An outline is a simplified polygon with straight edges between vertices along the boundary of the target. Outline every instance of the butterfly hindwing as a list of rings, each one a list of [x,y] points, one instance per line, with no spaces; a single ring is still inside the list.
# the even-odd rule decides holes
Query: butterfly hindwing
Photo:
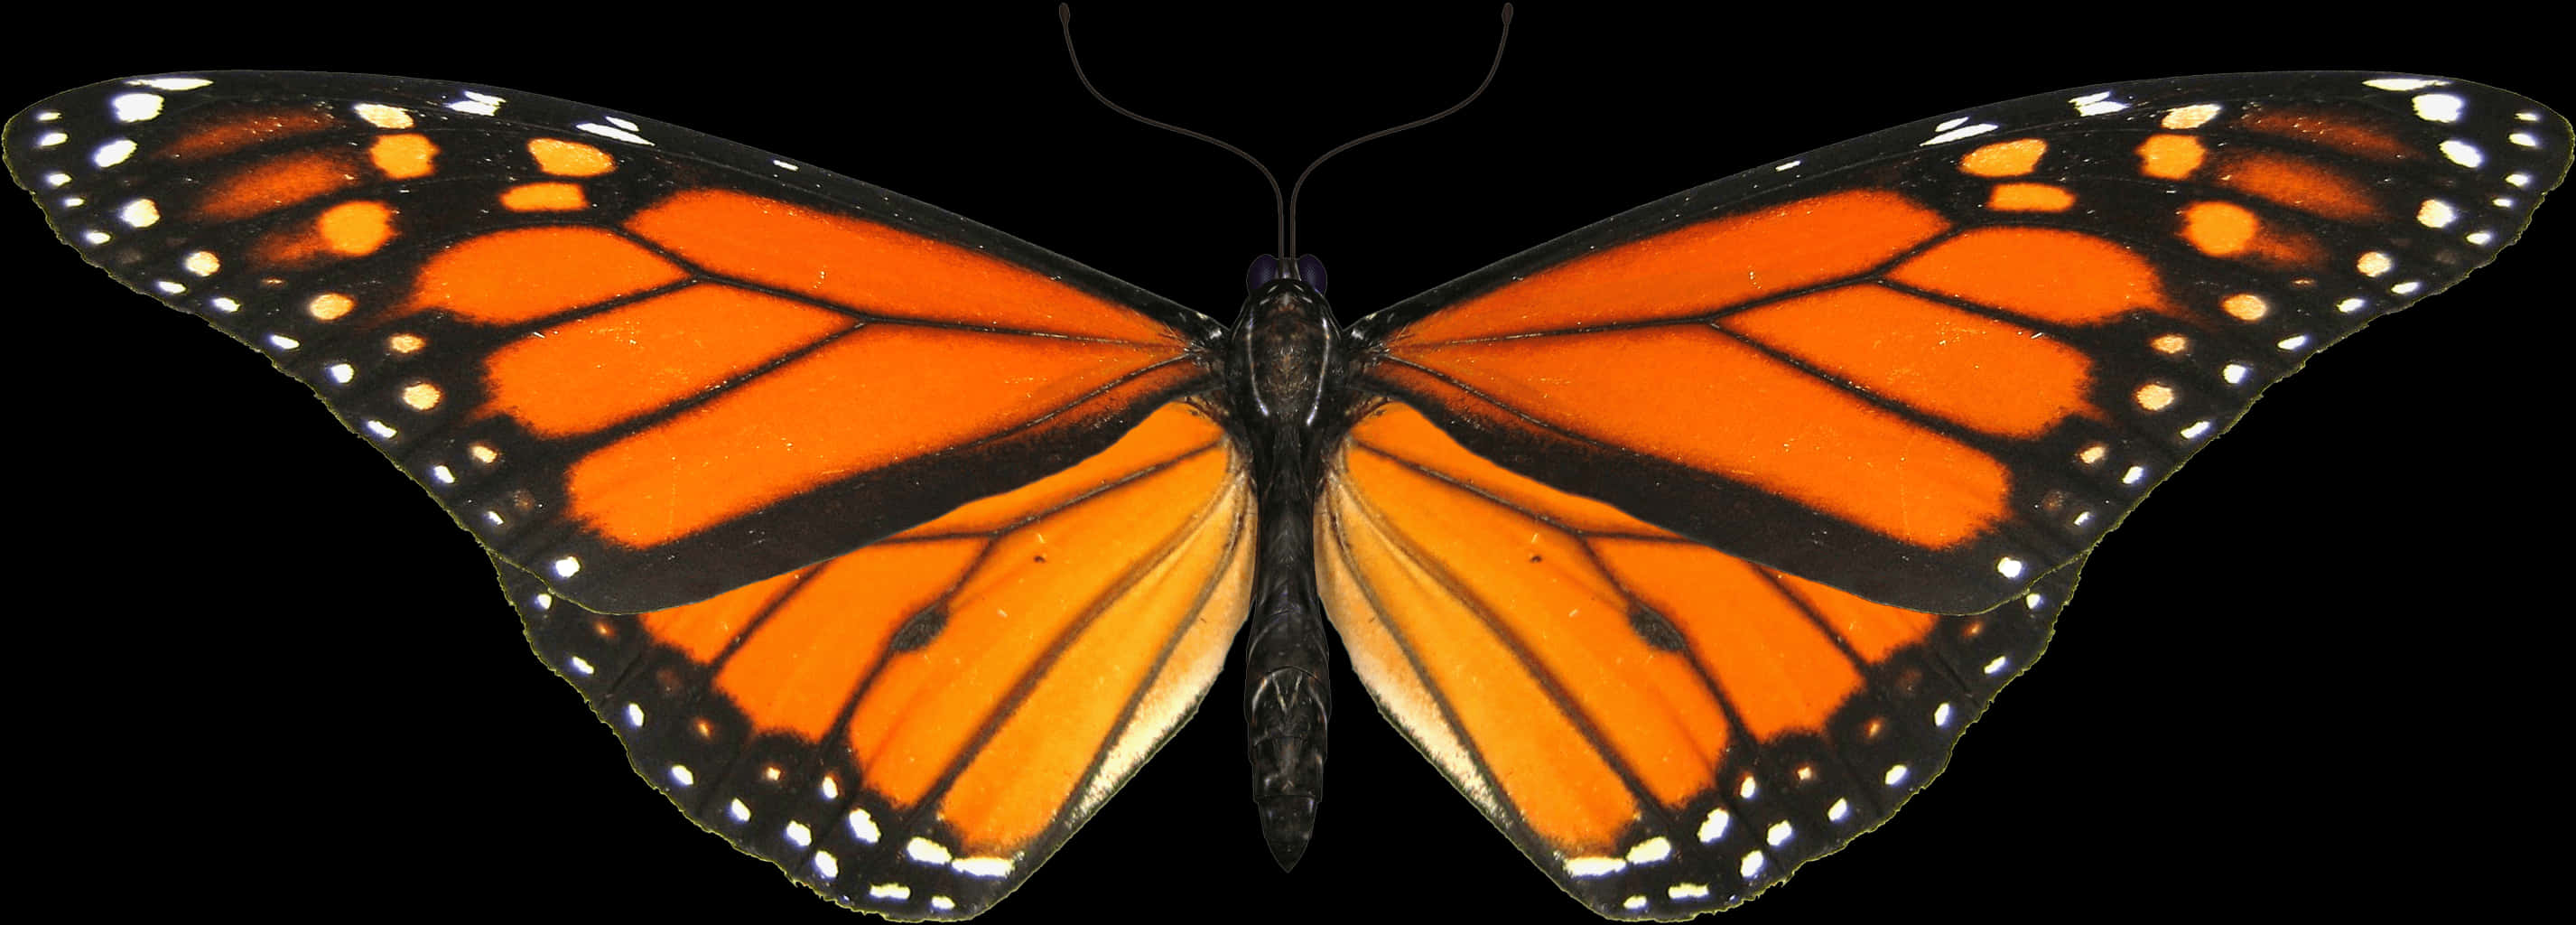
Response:
[[[2038,582],[2018,600],[1973,617],[1948,617],[1894,608],[1725,554],[1594,501],[1557,490],[1480,459],[1408,406],[1390,402],[1363,413],[1338,454],[1318,510],[1319,571],[1327,605],[1355,668],[1387,716],[1553,879],[1596,912],[1619,918],[1669,917],[1734,906],[1881,822],[1941,770],[1957,737],[2002,686],[2036,659],[2079,570],[2073,564]]]
[[[1169,404],[1105,451],[1068,469],[839,557],[686,606],[637,615],[602,615],[555,597],[533,575],[500,561],[503,582],[540,656],[577,687],[626,744],[635,770],[699,823],[837,902],[903,919],[971,917],[1026,879],[1189,715],[1212,682],[1247,611],[1253,552],[1249,471],[1224,430],[1194,405]]]

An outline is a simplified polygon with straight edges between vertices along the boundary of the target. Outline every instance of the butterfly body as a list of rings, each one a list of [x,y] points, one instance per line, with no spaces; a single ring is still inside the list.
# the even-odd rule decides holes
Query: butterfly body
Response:
[[[1235,625],[1250,615],[1255,782],[1278,781],[1276,820],[1309,817],[1322,758],[1322,612],[1329,612],[1384,712],[1559,885],[1606,915],[1669,916],[1733,905],[1878,822],[1937,772],[1960,728],[2038,652],[2091,544],[2157,481],[2323,343],[2454,279],[2499,249],[2566,165],[2564,123],[2527,101],[2480,87],[2360,88],[2372,75],[2202,78],[2035,98],[1981,110],[1989,136],[1918,124],[1652,203],[1335,332],[1320,296],[1288,282],[1257,292],[1231,334],[1192,312],[948,213],[733,145],[543,97],[384,78],[220,73],[85,89],[39,105],[82,133],[49,146],[41,115],[13,121],[8,156],[68,239],[115,275],[262,348],[423,484],[488,546],[538,651],[621,735],[639,772],[698,821],[838,902],[904,917],[970,915],[1000,898],[1070,835],[1195,702]],[[649,402],[564,385],[624,353],[545,354],[713,300],[681,334],[758,331],[750,360],[659,354],[684,371]],[[833,394],[930,452],[896,451],[795,415],[728,416],[781,382]],[[2465,98],[2478,164],[2433,162],[2447,138],[2408,123],[2404,92]],[[934,357],[908,416],[864,403],[914,377],[869,378],[900,357]],[[894,264],[1012,295],[961,305],[871,269]],[[2272,183],[2243,186],[2138,151],[2176,143]],[[302,158],[358,157],[355,187],[310,190]],[[1819,307],[1868,321],[1856,346],[1797,317]],[[769,468],[695,470],[784,446],[804,452]],[[885,586],[916,570],[939,577],[901,595],[829,590]],[[821,238],[868,259],[805,255],[786,242]],[[2028,378],[1986,384],[1959,369],[2020,369]],[[2480,205],[2514,171],[2525,199]],[[2218,206],[2196,231],[2172,199]],[[1889,342],[1910,362],[1853,365]],[[1947,374],[1933,390],[1883,369]],[[2533,154],[2498,134],[2520,116]],[[1007,391],[956,370],[1001,369]]]

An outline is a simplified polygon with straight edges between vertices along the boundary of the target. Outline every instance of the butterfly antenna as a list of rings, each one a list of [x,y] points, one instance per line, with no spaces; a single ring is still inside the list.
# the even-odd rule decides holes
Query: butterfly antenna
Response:
[[[1280,255],[1288,255],[1289,223],[1275,175],[1260,161],[1238,147],[1210,135],[1148,118],[1129,110],[1106,97],[1091,82],[1079,62],[1070,30],[1070,4],[1060,3],[1058,9],[1059,20],[1064,34],[1068,55],[1080,83],[1101,104],[1135,121],[1209,143],[1243,158],[1259,171],[1273,195]]]
[[[1301,172],[1291,190],[1286,218],[1287,230],[1283,234],[1284,244],[1279,254],[1284,257],[1294,254],[1296,204],[1305,182],[1321,164],[1333,157],[1360,144],[1437,121],[1461,110],[1482,95],[1498,72],[1507,42],[1514,11],[1512,4],[1506,3],[1500,11],[1501,30],[1492,64],[1483,80],[1466,98],[1439,112],[1417,120],[1377,131],[1348,141],[1319,156]]]

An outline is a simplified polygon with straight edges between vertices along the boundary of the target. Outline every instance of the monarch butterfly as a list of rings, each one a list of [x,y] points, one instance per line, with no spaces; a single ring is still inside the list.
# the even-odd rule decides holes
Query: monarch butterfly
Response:
[[[1571,227],[1580,222],[1650,196],[1752,164],[1750,161],[1730,160],[1723,167],[1699,168],[1675,181],[1661,183],[1661,187],[1639,190],[1623,199],[1589,203],[1589,215],[1557,222],[1556,226],[1536,232],[1533,236],[1491,247],[1482,252],[1482,256],[1448,262],[1439,267],[1418,270],[1436,277],[1422,281],[1426,285],[1455,274],[1455,271],[1480,264],[1483,259],[1544,237],[1566,227]],[[2066,79],[2042,80],[2030,85],[2018,85],[2010,89],[1987,92],[1985,90],[1966,94],[1961,99],[1944,99],[1911,106],[1909,109],[1888,112],[1864,118],[1847,113],[1837,113],[1837,122],[1844,127],[1837,130],[1839,135],[1850,135],[1884,124],[1891,124],[1923,113],[1955,107],[1966,102],[1994,98],[1994,99],[2020,95],[2023,92],[2061,84],[2082,83],[2082,78],[2068,77]],[[1032,891],[1042,888],[1051,879],[1079,880],[1081,883],[1069,884],[1066,888],[1073,895],[1097,894],[1099,887],[1085,885],[1100,882],[1121,882],[1115,879],[1117,876],[1114,865],[1110,867],[1112,873],[1103,873],[1099,880],[1091,880],[1073,871],[1070,866],[1079,863],[1078,859],[1099,832],[1115,827],[1117,814],[1114,812],[1104,817],[1101,825],[1094,828],[1056,861],[1052,862],[1048,877],[1034,878]],[[1138,851],[1154,851],[1151,857],[1171,859],[1174,865],[1190,860],[1222,836],[1210,836],[1205,839],[1190,835],[1180,847],[1169,842],[1174,837],[1161,830],[1167,821],[1163,814],[1148,815],[1152,822],[1147,826],[1155,830],[1148,835],[1157,836],[1142,845],[1107,849],[1112,854],[1126,855]],[[2115,610],[2117,602],[2105,602],[2102,593],[2097,585],[2104,581],[2104,569],[2116,569],[2116,557],[2106,555],[2105,562],[2088,572],[2085,602],[2075,608],[2078,622],[2112,627],[2120,622]],[[656,907],[667,908],[667,898],[653,895],[659,893],[657,889],[649,889],[647,886],[595,887],[599,881],[581,874],[568,875],[567,878],[579,885],[573,887],[576,899],[573,901],[588,907],[593,904],[613,903],[627,896],[654,897]],[[975,208],[955,201],[954,197],[917,191],[929,200],[996,222],[1007,230],[1049,246],[1062,246],[1057,242],[1084,236],[1076,233],[1072,237],[1052,237],[1031,231],[1007,214],[990,208]],[[1348,819],[1352,820],[1349,824],[1355,827],[1358,819],[1367,817],[1369,813],[1358,809],[1344,809],[1357,804],[1342,801],[1355,801],[1363,798],[1360,792],[1374,785],[1374,782],[1358,775],[1366,773],[1369,777],[1375,777],[1377,772],[1352,772],[1347,764],[1337,765],[1343,769],[1336,779],[1340,785],[1334,792],[1335,813],[1349,813]],[[1236,792],[1239,771],[1232,767],[1232,762],[1236,760],[1235,744],[1223,735],[1213,736],[1220,744],[1213,749],[1217,757],[1211,763],[1219,767],[1212,779],[1222,784],[1217,789],[1223,802],[1194,805],[1233,805],[1240,795]],[[291,486],[259,492],[264,507],[281,503],[282,499],[317,494],[313,478],[335,479],[331,464],[316,462],[310,468],[318,471],[303,473]],[[588,844],[584,849],[568,852],[575,855],[597,852],[617,855],[626,855],[615,866],[627,869],[628,876],[633,876],[631,867],[643,861],[633,855],[650,854],[651,852],[624,852],[613,847],[621,843],[619,839],[588,834],[588,829],[572,836]],[[491,714],[455,700],[463,695],[454,693],[428,700],[415,705],[414,709],[398,711],[407,716],[432,716],[434,714]],[[1350,279],[1355,261],[1346,257],[1337,257],[1335,267],[1340,279],[1336,295],[1344,295],[1343,304],[1364,308],[1392,301],[1390,298],[1371,299],[1363,295],[1345,295],[1355,283]],[[2264,424],[2249,428],[2227,441],[2232,446],[2256,439],[2260,433],[2277,426],[2292,426],[2294,423],[2275,419],[2317,414],[2317,409],[2304,409],[2299,411],[2273,411],[2263,413]],[[462,615],[489,610],[488,599],[481,597],[480,589],[454,606],[437,606],[421,619],[433,618],[460,621]],[[1455,833],[1455,837],[1440,835],[1436,850],[1447,853],[1452,851],[1473,851],[1473,846],[1464,844],[1478,840],[1497,843],[1488,847],[1499,847],[1499,840],[1486,837],[1480,829],[1468,824],[1462,833]],[[1777,151],[1768,150],[1771,146],[1760,146],[1764,150],[1738,151],[1750,143],[1740,140],[1729,140],[1728,145],[1736,153],[1732,156],[1759,157],[1787,153],[1834,139],[1821,136],[1792,143],[1778,145]],[[2052,737],[2069,728],[2079,728],[2088,723],[2101,723],[2099,710],[2105,709],[2098,698],[2088,704],[2087,714],[2053,727],[2041,726],[2034,734],[2042,737]],[[555,89],[556,85],[534,78],[496,79],[493,82],[509,86],[533,86],[541,90],[572,98],[607,98],[602,94]],[[345,456],[337,469],[381,477],[381,474],[369,467],[352,461],[363,451],[355,451],[353,446],[341,446],[339,450],[316,450],[325,455],[340,452]],[[2499,269],[2486,271],[2476,285],[2479,288],[2494,287],[2504,291],[2512,285],[2504,282],[2504,284],[2496,284],[2492,277],[2499,272],[2510,272],[2516,263],[2546,263],[2527,254],[2507,262]],[[337,592],[328,592],[312,596],[346,602],[351,600],[381,600],[381,589],[351,589]],[[1506,879],[1503,876],[1479,877],[1474,883],[1479,896],[1464,897],[1449,894],[1437,900],[1444,904],[1493,899],[1495,896],[1481,892],[1488,889],[1488,881]],[[2040,703],[2025,703],[2049,699],[2036,694],[2019,694],[2009,700],[2015,705],[2001,712],[2005,718],[2020,710],[2028,709],[2038,713],[2048,707]],[[1802,884],[1811,878],[1830,876],[1833,867],[1857,862],[1865,866],[1868,863],[1859,856],[1847,856],[1834,863],[1808,869],[1800,878]],[[1363,847],[1346,842],[1336,843],[1329,838],[1308,863],[1311,865],[1328,858],[1334,850],[1363,850]],[[420,787],[436,787],[467,782],[456,780],[457,777],[475,777],[471,775],[429,773],[423,778],[428,782],[415,785]],[[334,664],[335,659],[321,657],[329,653],[314,653],[308,656],[299,656],[299,663],[293,667],[300,672],[307,666],[300,663],[303,658],[318,658],[325,664],[313,667],[316,671],[330,671],[340,667],[355,670],[360,667],[345,664]],[[405,582],[432,583],[436,579],[421,577],[443,571],[436,565],[423,566],[417,573],[407,570],[402,574]],[[1145,779],[1118,801],[1122,806],[1151,792],[1151,788],[1157,786],[1157,780]],[[504,710],[513,712],[532,709],[527,704],[542,703],[546,694],[541,693],[528,695],[532,699],[520,700],[513,697]],[[176,381],[189,384],[192,394],[235,394],[237,387],[208,387],[200,391],[194,386],[194,378],[184,378]],[[574,724],[570,732],[558,726],[554,733],[568,739],[594,738],[583,724]],[[2167,494],[2166,500],[2158,502],[2158,507],[2186,503],[2185,498],[2195,492],[2188,489],[2178,489]],[[202,336],[172,336],[182,341],[182,349],[188,353],[202,353]],[[454,561],[447,562],[446,573],[471,575],[474,564],[469,558],[461,563]],[[1971,786],[1973,775],[1963,774],[1946,779],[1948,782],[1934,792],[1945,791],[1954,787]],[[2413,322],[2424,327],[2439,327],[2445,321],[2457,323],[2457,319],[2438,318],[2441,312],[2420,317]],[[2362,346],[2347,346],[2336,353],[2339,358],[2352,351],[2369,351],[2368,344],[2375,339],[2394,339],[2389,334],[2356,342]],[[555,856],[557,852],[550,850],[542,855],[542,862],[548,865],[570,864],[580,859]],[[609,100],[618,104],[622,109],[656,111],[642,100]],[[1910,821],[1921,822],[1915,817],[1934,810],[1936,799],[1919,804],[1907,814]],[[515,669],[508,666],[495,667],[488,672],[462,672],[470,677],[480,678],[503,675]],[[1124,266],[1106,258],[1093,258],[1088,256],[1083,257],[1085,262],[1118,270],[1124,275]],[[1341,686],[1345,692],[1345,716],[1352,716],[1357,712],[1346,705],[1356,702],[1350,692],[1356,690],[1356,685],[1346,682]],[[1337,743],[1336,763],[1352,761],[1353,752],[1347,742]],[[1788,894],[1775,896],[1748,909],[1756,915],[1769,911],[1765,907],[1786,898]],[[123,330],[131,325],[153,323],[121,318],[105,326],[110,330]],[[766,147],[798,152],[807,150],[822,150],[823,149],[807,146],[802,148],[775,142],[761,142]],[[293,415],[295,429],[312,430],[309,412]],[[1509,865],[1501,868],[1512,872],[1511,876],[1522,876],[1517,868],[1521,862],[1510,860],[1511,855],[1503,854],[1498,857],[1501,863]],[[1880,839],[1895,839],[1905,837],[1901,833],[1908,827],[1908,826],[1895,826],[1888,833],[1872,837],[1872,844]],[[761,897],[737,895],[740,891],[723,891],[725,901],[760,901]],[[1029,901],[1033,894],[1025,894],[1013,903],[1000,907],[1000,915],[1023,911],[1014,908],[1015,904]],[[155,429],[191,425],[195,421],[155,420]],[[1357,721],[1345,720],[1340,731],[1343,736],[1352,735],[1352,727],[1368,725],[1364,718]],[[300,405],[296,401],[278,399],[274,394],[269,404],[300,411]],[[2349,394],[2347,390],[2362,387],[2352,382],[2337,383],[2330,390],[2338,395]],[[1157,765],[1183,757],[1180,746],[1167,751],[1166,757],[1158,760]],[[426,637],[440,634],[428,632],[403,634],[402,645],[415,644],[413,636]],[[2176,544],[2197,544],[2210,542],[2210,536],[2194,535]],[[1246,869],[1259,870],[1258,850],[1250,852]],[[1432,823],[1414,823],[1411,820],[1414,818],[1412,815],[1398,818],[1397,826],[1408,827],[1418,824],[1426,827]],[[862,174],[877,179],[893,180],[892,176],[878,177],[876,171],[867,168],[853,170],[852,172]],[[2024,686],[2047,679],[2052,672],[2041,672],[2023,681]],[[2528,81],[2494,78],[2492,82],[2509,86],[2524,86]],[[2128,531],[2123,531],[2122,536],[2130,536],[2132,531],[2146,529],[2151,521],[2143,518]],[[1407,814],[1424,812],[1428,804],[1420,801],[1406,807]],[[1191,300],[1192,304],[1221,308],[1223,301],[1212,299],[1211,300]],[[1407,258],[1408,261],[1440,263],[1420,256],[1425,248],[1415,248],[1416,254]],[[2363,420],[2383,423],[2386,410],[2363,416]],[[235,730],[231,734],[242,735],[238,732],[238,727],[222,726],[211,729],[218,737],[226,734],[226,730]],[[346,439],[327,433],[320,435],[328,438],[324,443],[348,444]],[[169,476],[148,474],[150,470],[130,477],[138,481]],[[456,545],[452,539],[439,535],[438,531],[424,531],[433,534],[433,538],[450,546]],[[302,460],[308,458],[299,451],[296,454],[278,454],[275,458]],[[1234,833],[1239,836],[1239,819],[1227,819],[1234,824],[1220,830]],[[2411,356],[2425,349],[2420,343],[2407,344],[2407,353]],[[2286,394],[2275,397],[2271,403],[2267,403],[2267,407],[2277,407],[2280,403],[2290,400]],[[78,341],[82,343],[98,343],[103,334],[85,336]],[[113,490],[119,494],[135,490],[130,485],[118,483]],[[2466,71],[2477,76],[2486,76],[2475,68],[2451,67],[2453,71]],[[426,66],[406,68],[418,72],[437,73],[437,69]],[[524,657],[513,652],[501,652],[515,666],[516,660]],[[2455,297],[2453,299],[2445,300],[2446,305],[2470,301],[2471,297]],[[390,845],[380,842],[381,850],[397,850],[404,846],[396,843]],[[2212,466],[2195,468],[2195,471],[2224,469],[2227,466],[2214,464]],[[693,123],[685,114],[673,113],[684,117],[671,120],[683,124]],[[378,677],[372,671],[360,671],[359,679]],[[1315,232],[1316,240],[1333,240],[1322,231]],[[1399,755],[1403,762],[1419,763],[1410,755]],[[580,778],[585,776],[570,771],[557,776]],[[2302,474],[2302,485],[2315,484],[2304,479],[2314,478],[2313,474]],[[2523,250],[2527,252],[2538,248],[2529,241],[2523,245]],[[499,775],[511,778],[524,776],[500,770]],[[1451,809],[1463,807],[1463,803],[1440,796],[1454,805]],[[335,530],[345,528],[336,519],[329,520]],[[2172,70],[2171,64],[2154,66],[2153,70]],[[1165,878],[1173,877],[1172,874],[1156,874],[1158,885]],[[1496,884],[1491,889],[1509,890],[1510,884]],[[2419,332],[2419,337],[2440,336],[2437,332]],[[95,280],[84,280],[78,285],[94,287]],[[1310,210],[1322,212],[1325,206],[1310,204]],[[391,65],[371,64],[369,67],[397,69]],[[1995,734],[1991,732],[1971,738],[1977,741]],[[351,794],[338,799],[359,800],[359,795]],[[2278,498],[2266,493],[2263,500],[2277,502]],[[1983,748],[1983,744],[1969,747],[1969,754]],[[371,658],[391,657],[384,653],[371,653]],[[836,168],[846,166],[836,161],[825,161]],[[658,883],[662,881],[647,876],[646,884]],[[1407,287],[1407,291],[1424,288],[1424,284]],[[208,438],[214,445],[223,445],[218,438]],[[49,80],[49,85],[68,82],[63,80]],[[403,592],[407,596],[418,592],[408,588]],[[436,644],[426,639],[419,640],[418,644]],[[555,682],[538,677],[547,686]],[[1994,747],[1999,751],[2006,747],[2002,742]],[[1218,726],[1218,723],[1195,724],[1199,726]],[[1032,79],[1024,83],[1034,85],[1041,81]],[[1974,826],[1982,823],[1970,820],[1966,825]],[[326,611],[319,615],[328,616],[337,612]],[[2134,67],[2128,69],[2129,72],[2144,72]],[[1532,54],[1526,47],[1519,54]],[[108,489],[96,489],[91,493],[106,492]],[[270,671],[284,671],[284,668],[268,668]],[[236,365],[247,360],[236,357]],[[2092,632],[2110,633],[2108,628]],[[146,452],[148,448],[137,448],[136,452]],[[215,587],[225,587],[221,581],[216,582]],[[1049,59],[1049,70],[1053,70],[1052,59]],[[2339,397],[2332,397],[2328,401],[2340,401]],[[903,187],[907,192],[917,192],[908,187]],[[531,858],[530,863],[538,863],[538,858]],[[33,98],[33,94],[22,94],[26,98]],[[1389,295],[1401,295],[1402,292],[1390,292]],[[1417,773],[1409,768],[1403,773]],[[2278,551],[2267,548],[2266,554]],[[596,751],[597,741],[590,743]],[[456,810],[457,813],[469,812],[465,809]],[[353,718],[343,718],[344,722],[353,721]],[[86,290],[64,290],[77,293]],[[1152,288],[1165,288],[1149,283]],[[2009,764],[2007,761],[1998,761],[1997,764]],[[184,417],[185,415],[171,415],[167,417]],[[362,632],[363,630],[351,630],[349,633]],[[2169,619],[2161,616],[2149,619]],[[333,633],[333,636],[342,636],[344,633]],[[1866,850],[1858,854],[1865,856],[1868,853]],[[2509,298],[2499,299],[2498,301],[2511,301]],[[1257,239],[1257,234],[1250,236],[1250,239]],[[1955,846],[1943,850],[1957,850]],[[2428,351],[2439,355],[2439,350]],[[2385,487],[2385,482],[2374,483]],[[466,876],[462,871],[455,876]],[[2214,451],[2226,454],[2232,451]],[[2492,349],[2481,346],[2482,351]],[[1185,889],[1183,887],[1174,886],[1173,889]],[[1861,889],[1874,889],[1863,885]],[[474,811],[475,815],[481,815],[479,810]],[[1350,841],[1362,841],[1364,839],[1351,839]],[[2491,339],[2491,332],[2489,338],[2482,338],[2481,341]],[[560,702],[560,695],[553,695]],[[233,378],[249,378],[241,375]],[[168,501],[167,503],[178,503],[176,500]],[[1133,877],[1132,871],[1125,876]],[[2404,340],[2415,340],[2416,338],[2404,338]],[[266,441],[269,437],[262,437],[261,440]],[[2142,541],[2141,546],[2150,545]],[[509,788],[514,792],[520,788]],[[1301,876],[1307,876],[1306,872],[1301,872]],[[394,761],[399,759],[385,759],[387,761]],[[1157,772],[1149,770],[1148,775]],[[2328,494],[2319,490],[2318,494]],[[698,840],[703,840],[702,836],[697,836]],[[2217,609],[2214,605],[2210,605],[2213,610]],[[2291,388],[2295,389],[2297,380]],[[2092,614],[2101,614],[2101,616],[2091,616]]]

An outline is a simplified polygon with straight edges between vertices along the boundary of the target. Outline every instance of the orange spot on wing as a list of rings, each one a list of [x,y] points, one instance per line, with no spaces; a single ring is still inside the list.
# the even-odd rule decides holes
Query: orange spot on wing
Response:
[[[2251,106],[2236,122],[2237,127],[2312,143],[2355,155],[2383,161],[2404,161],[2418,156],[2416,151],[2372,116],[2350,109],[2316,109],[2276,106]]]
[[[2051,229],[2007,227],[1969,230],[1928,250],[1890,271],[1887,278],[1907,285],[1992,306],[2006,312],[2044,322],[2078,326],[2106,323],[2134,310],[2167,310],[2161,282],[2152,265],[2139,255],[2111,241],[2074,232]]]
[[[612,232],[582,227],[541,227],[494,232],[453,245],[429,260],[415,277],[411,306],[443,310],[471,323],[494,325],[528,321],[672,284],[688,278],[682,269]]]
[[[342,151],[324,150],[298,152],[267,160],[209,183],[193,211],[202,220],[210,222],[236,221],[308,201],[356,186],[359,181],[355,160]]]
[[[2137,152],[2141,160],[2140,174],[2158,179],[2177,180],[2189,177],[2203,164],[2207,154],[2206,149],[2197,138],[2185,135],[2162,134],[2152,136],[2140,145]]]
[[[1988,144],[1971,151],[1961,159],[1961,169],[1968,174],[1984,177],[2020,176],[2030,173],[2047,150],[2047,143],[2039,139],[2020,139]]]
[[[501,193],[500,202],[505,209],[524,212],[551,211],[571,211],[585,208],[588,204],[583,189],[577,184],[556,182],[520,184]]]
[[[325,210],[315,221],[315,229],[324,246],[340,255],[361,256],[374,252],[393,236],[392,220],[393,210],[381,202],[360,201],[340,204]]]
[[[2090,362],[2082,352],[2019,326],[1878,286],[1856,285],[1759,307],[1724,318],[1721,325],[1876,394],[1965,426],[2008,436],[2034,437],[2070,415],[2086,412]]]
[[[2268,315],[2270,308],[2268,301],[2259,296],[2243,293],[2227,296],[2221,303],[2222,309],[2230,316],[2246,322],[2257,321]]]
[[[354,201],[332,206],[314,217],[311,221],[287,226],[264,236],[254,250],[260,259],[270,265],[295,267],[308,266],[325,261],[371,254],[394,236],[393,209],[377,201]]]
[[[2243,207],[2223,202],[2199,202],[2183,208],[2184,225],[2181,233],[2185,240],[2204,253],[2214,256],[2231,256],[2247,250],[2261,230],[2260,220]]]
[[[729,191],[701,189],[677,193],[629,219],[630,230],[696,265],[729,277],[850,307],[873,315],[1080,337],[1166,345],[1177,353],[1176,334],[1146,316],[998,258],[872,222],[817,212],[786,203]]]
[[[1761,296],[1862,274],[1947,229],[1947,223],[1937,214],[1891,191],[1861,190],[1819,196],[1751,214],[1698,223],[1568,261],[1430,315],[1395,334],[1389,345],[1400,352],[1419,345],[1702,315]]]
[[[369,148],[370,162],[385,176],[392,179],[411,179],[431,175],[434,171],[433,161],[438,149],[426,136],[413,133],[380,136]]]
[[[2381,217],[2380,203],[2364,184],[2323,164],[2280,154],[2251,153],[2227,158],[2220,184],[2282,205],[2345,222],[2361,222]]]
[[[307,314],[317,320],[334,321],[349,314],[356,306],[354,299],[342,293],[321,293],[308,300],[305,307]]]
[[[328,113],[305,109],[282,108],[241,112],[196,123],[183,133],[164,142],[156,147],[157,156],[183,162],[219,156],[260,144],[294,137],[335,127],[340,122]]]
[[[1998,211],[2027,211],[2060,212],[2072,208],[2076,198],[2062,187],[2050,184],[2028,183],[1997,184],[1990,195],[1988,207]]]
[[[540,170],[551,175],[583,177],[596,176],[615,170],[615,159],[602,150],[589,144],[551,138],[536,138],[529,141],[527,147]]]

